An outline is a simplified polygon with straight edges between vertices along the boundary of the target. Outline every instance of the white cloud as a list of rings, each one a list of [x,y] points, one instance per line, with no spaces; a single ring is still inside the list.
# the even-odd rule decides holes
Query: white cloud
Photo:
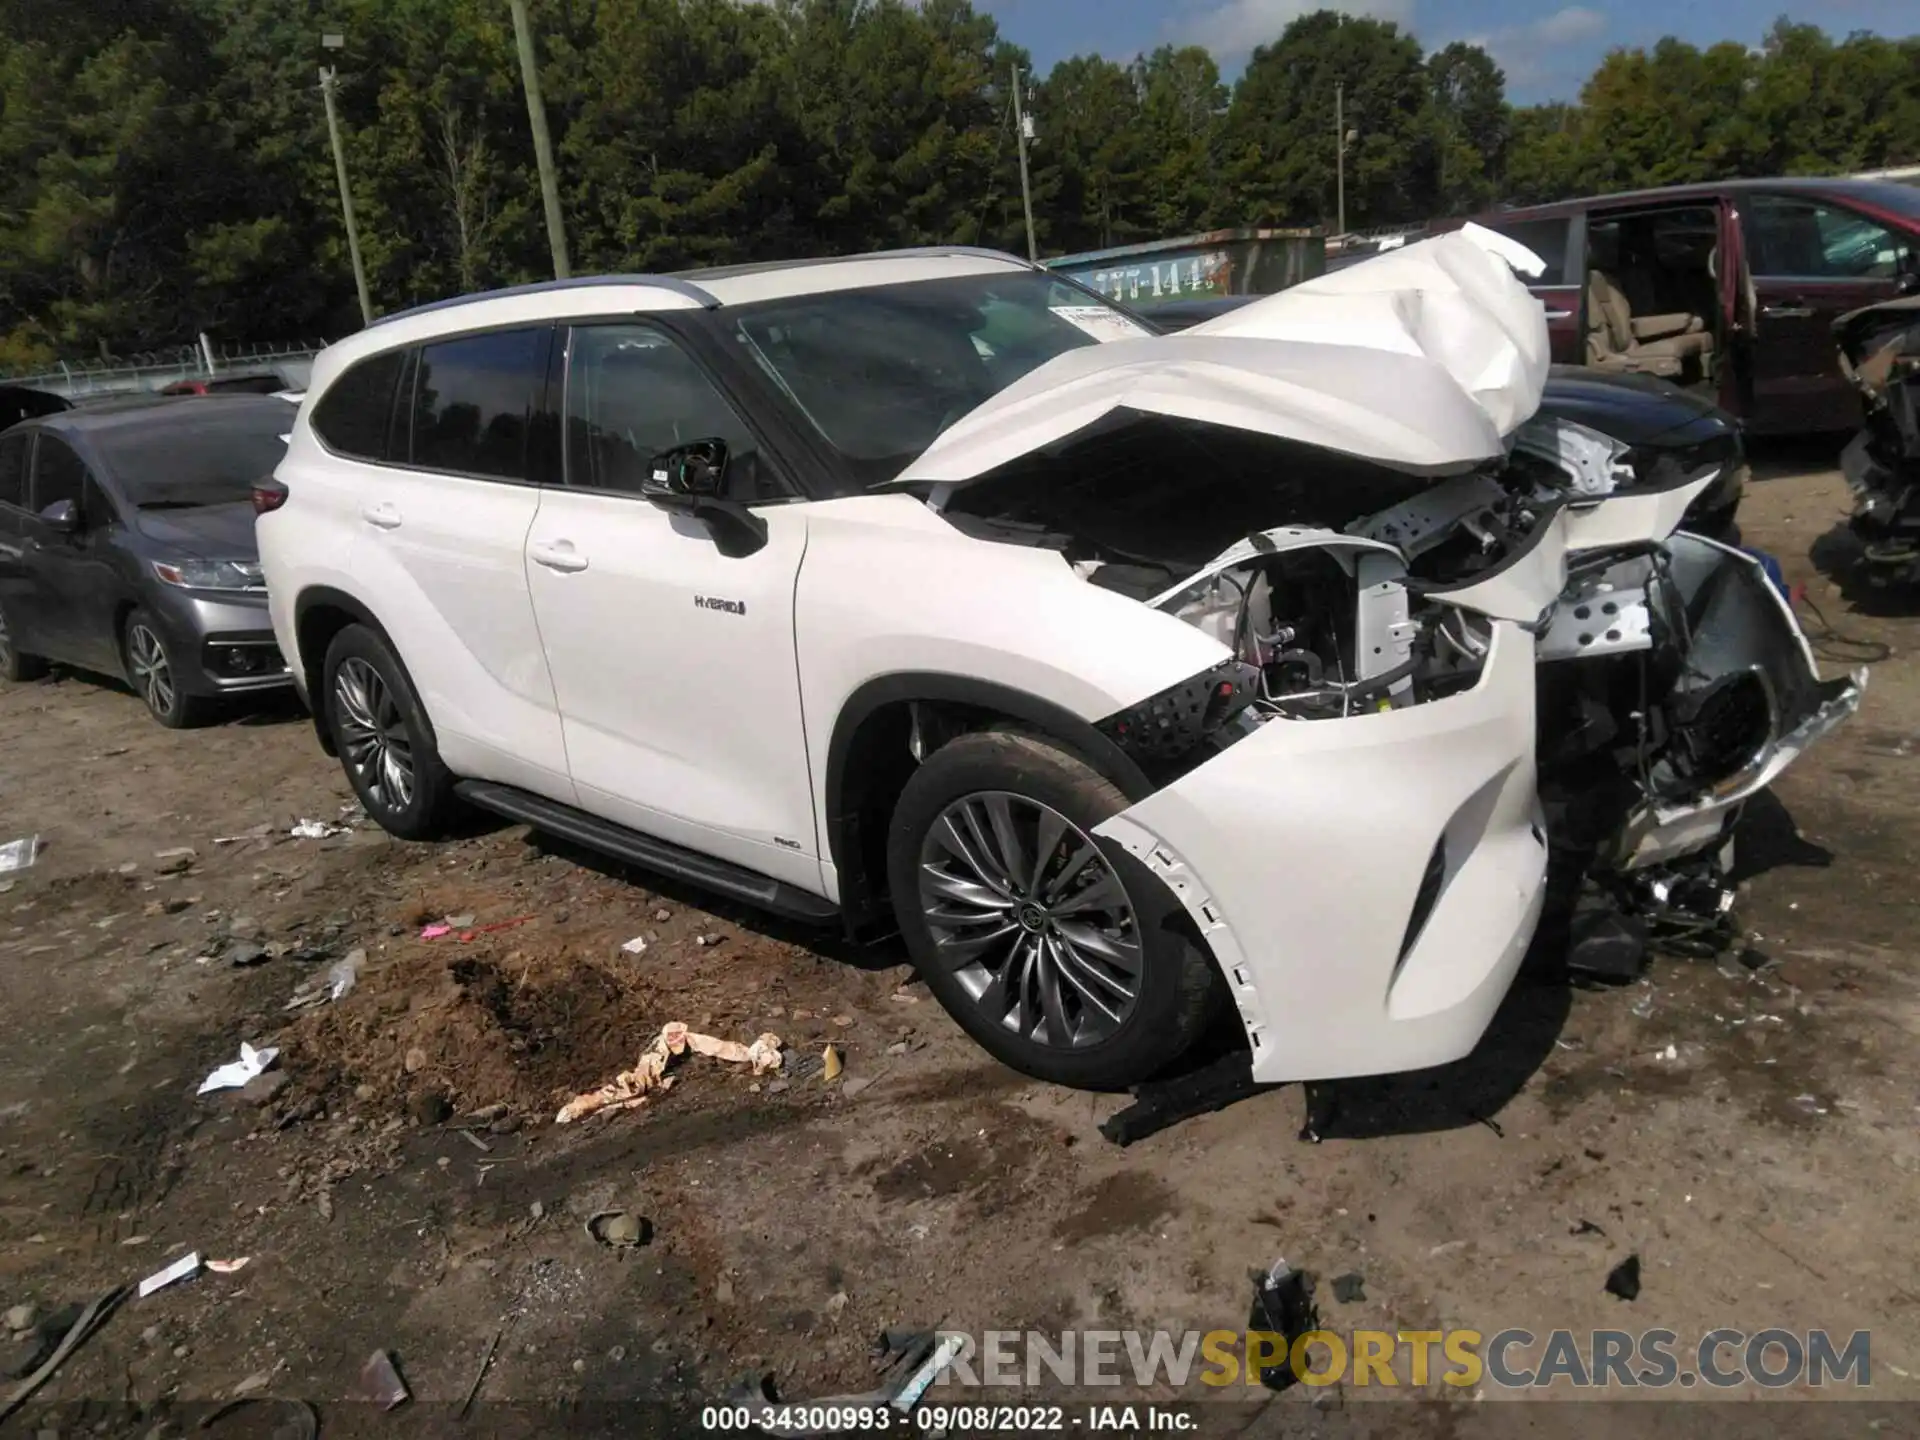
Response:
[[[1608,19],[1600,10],[1573,4],[1536,20],[1468,37],[1468,42],[1486,49],[1506,72],[1509,90],[1536,90],[1565,75],[1590,69],[1591,57],[1585,47],[1606,32]]]
[[[1206,4],[1189,10],[1170,25],[1182,41],[1207,47],[1226,68],[1232,68],[1247,57],[1256,46],[1276,41],[1289,23],[1304,14],[1323,9],[1393,21],[1405,26],[1412,20],[1415,0],[1349,0],[1345,3],[1328,3],[1324,0],[1207,0]]]

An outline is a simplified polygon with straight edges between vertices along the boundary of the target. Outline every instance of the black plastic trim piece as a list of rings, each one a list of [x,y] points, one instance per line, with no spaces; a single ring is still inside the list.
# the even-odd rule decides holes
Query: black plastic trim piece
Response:
[[[839,918],[839,908],[830,901],[763,874],[685,848],[517,788],[486,781],[464,780],[455,783],[455,793],[471,804],[631,863],[715,890],[752,905],[796,920],[824,924]]]

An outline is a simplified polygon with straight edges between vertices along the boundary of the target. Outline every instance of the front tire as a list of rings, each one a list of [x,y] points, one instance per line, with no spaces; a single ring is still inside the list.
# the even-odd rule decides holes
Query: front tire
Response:
[[[390,833],[406,840],[429,840],[442,835],[455,802],[452,790],[454,779],[438,756],[431,729],[409,678],[384,637],[367,626],[351,625],[339,631],[329,646],[322,666],[321,702],[334,746],[353,789],[370,816]]]
[[[186,694],[176,656],[155,618],[148,612],[137,608],[126,619],[122,639],[128,680],[159,724],[174,729],[194,728],[207,722],[214,714],[215,702],[211,698]]]
[[[955,1021],[998,1060],[1039,1079],[1085,1088],[1117,1089],[1149,1079],[1184,1054],[1204,1030],[1222,990],[1213,962],[1193,940],[1177,899],[1145,866],[1092,830],[1129,804],[1124,794],[1077,756],[1041,736],[998,730],[964,735],[933,754],[910,779],[897,806],[889,832],[889,883],[898,922],[919,973]]]
[[[23,683],[41,679],[47,672],[47,662],[40,657],[23,653],[16,648],[13,630],[4,609],[0,607],[0,678],[13,683]]]

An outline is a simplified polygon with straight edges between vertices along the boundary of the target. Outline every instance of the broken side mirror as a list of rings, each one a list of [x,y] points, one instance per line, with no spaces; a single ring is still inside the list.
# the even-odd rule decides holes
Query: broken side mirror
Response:
[[[61,499],[50,504],[38,512],[38,519],[50,532],[65,536],[75,535],[81,528],[81,518],[77,505],[71,499]]]
[[[719,552],[729,558],[744,558],[765,546],[768,532],[766,522],[748,508],[723,496],[729,449],[723,440],[715,438],[693,442],[663,452],[650,461],[641,496],[660,508],[698,518],[703,523]]]

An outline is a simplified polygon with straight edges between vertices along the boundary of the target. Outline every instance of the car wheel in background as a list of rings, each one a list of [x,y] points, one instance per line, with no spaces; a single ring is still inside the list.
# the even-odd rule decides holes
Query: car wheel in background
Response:
[[[385,638],[367,626],[351,625],[340,631],[329,645],[324,662],[320,704],[347,777],[368,813],[387,831],[405,839],[431,839],[441,834],[454,804],[452,776],[441,761],[415,690]]]
[[[0,679],[17,683],[40,679],[47,671],[47,662],[40,657],[22,653],[16,648],[11,625],[4,609],[0,609]]]
[[[203,723],[213,714],[214,702],[208,697],[186,695],[175,657],[157,622],[144,610],[134,610],[127,618],[123,634],[123,651],[126,661],[128,679],[157,721],[170,728],[190,728]]]
[[[1046,738],[996,729],[962,736],[930,756],[905,787],[889,831],[889,884],[898,921],[917,969],[951,1016],[990,1053],[1016,1069],[1051,1082],[1112,1089],[1146,1080],[1180,1057],[1202,1033],[1223,990],[1215,965],[1195,940],[1175,896],[1137,860],[1091,831],[1130,803],[1120,791],[1079,758]]]

